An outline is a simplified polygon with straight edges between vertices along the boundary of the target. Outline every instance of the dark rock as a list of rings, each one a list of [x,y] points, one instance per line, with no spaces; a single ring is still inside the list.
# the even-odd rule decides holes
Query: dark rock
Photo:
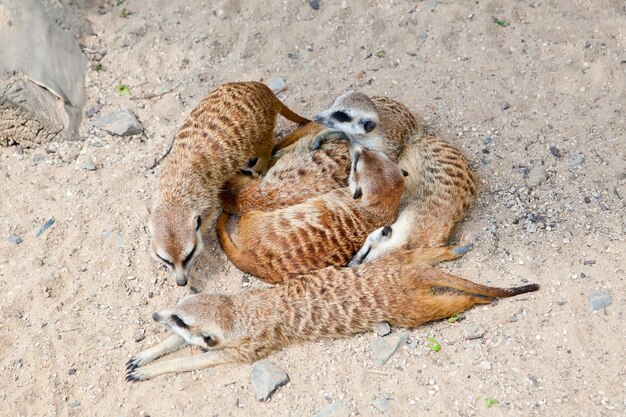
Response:
[[[287,55],[288,58],[293,60],[297,60],[298,59],[298,55],[297,54],[293,52],[289,52]]]
[[[593,265],[597,262],[594,260],[584,260],[583,263],[583,265]]]
[[[587,196],[584,197],[584,202],[587,204],[591,203],[591,198]]]
[[[506,102],[501,106],[501,110],[504,111],[510,108],[512,106],[507,102]]]
[[[319,1],[317,0],[310,0],[309,5],[310,3],[310,7],[314,10],[319,10],[320,6]]]
[[[483,144],[487,145],[487,144],[491,143],[493,139],[492,136],[485,136],[483,139]]]
[[[71,375],[75,375],[77,371],[77,369],[75,368],[71,368],[68,370],[68,374]]]
[[[252,367],[252,388],[258,401],[265,401],[280,387],[288,383],[289,382],[289,378],[286,372],[281,369],[272,362],[266,359],[255,362]]]
[[[559,158],[562,156],[561,151],[555,146],[551,146],[549,149],[550,152],[554,157]]]

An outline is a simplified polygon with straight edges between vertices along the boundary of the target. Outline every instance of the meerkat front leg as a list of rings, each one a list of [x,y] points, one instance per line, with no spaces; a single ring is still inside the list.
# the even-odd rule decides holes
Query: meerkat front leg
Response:
[[[433,266],[441,262],[454,260],[464,255],[473,249],[474,244],[470,243],[462,246],[444,246],[429,248],[420,248],[414,250],[414,259],[416,262],[423,263]]]
[[[344,132],[339,130],[328,129],[319,133],[315,138],[312,145],[315,151],[319,150],[324,143],[328,141],[333,141],[344,140],[352,142],[352,138],[348,134]]]
[[[126,367],[127,371],[146,364],[160,357],[184,347],[187,343],[184,339],[177,335],[173,335],[162,342],[153,347],[143,351],[134,356],[127,362]]]
[[[126,381],[139,381],[148,380],[163,374],[170,373],[186,372],[196,370],[227,363],[232,361],[231,357],[220,351],[210,351],[203,354],[163,361],[155,364],[141,367],[135,367],[126,371]]]

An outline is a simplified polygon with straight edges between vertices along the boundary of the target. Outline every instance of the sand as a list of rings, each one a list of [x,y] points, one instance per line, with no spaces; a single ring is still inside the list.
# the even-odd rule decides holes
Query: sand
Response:
[[[363,1],[321,1],[317,12],[305,1],[128,1],[86,11],[96,33],[83,41],[92,64],[100,52],[103,71],[88,70],[86,111],[100,101],[102,108],[94,119],[126,107],[137,113],[145,134],[120,138],[93,127],[88,117],[80,124],[81,141],[53,143],[34,149],[0,148],[0,351],[1,357],[0,414],[8,416],[189,416],[274,415],[310,416],[332,403],[335,415],[380,415],[371,403],[383,396],[388,399],[388,415],[535,416],[617,416],[626,414],[625,237],[626,162],[626,14],[623,1]],[[132,384],[124,381],[124,363],[133,354],[167,337],[166,331],[151,321],[151,312],[171,305],[191,290],[178,287],[168,273],[149,257],[149,239],[144,230],[160,169],[150,168],[165,152],[185,116],[216,84],[239,80],[271,81],[279,76],[287,82],[279,97],[294,110],[310,117],[328,106],[337,95],[352,90],[398,98],[426,120],[427,126],[463,150],[480,176],[481,192],[477,203],[453,237],[453,242],[476,244],[473,252],[442,268],[481,283],[502,286],[539,283],[542,291],[470,310],[456,323],[437,322],[411,330],[391,329],[397,335],[406,330],[409,339],[384,367],[377,364],[369,347],[375,332],[347,339],[294,346],[270,357],[291,379],[266,403],[257,402],[251,388],[251,365],[229,365]],[[191,284],[205,291],[243,292],[242,273],[228,262],[211,233],[192,273]],[[588,296],[597,289],[611,294],[612,304],[592,314]],[[434,337],[442,344],[439,353],[429,350],[427,337]],[[37,238],[38,228],[53,217],[54,224]],[[116,92],[119,84],[129,85],[131,97]],[[24,241],[18,245],[8,239],[15,233]],[[123,19],[122,7],[132,13]],[[186,347],[181,354],[198,353]],[[280,130],[292,127],[281,121]],[[92,162],[97,170],[84,169]]]

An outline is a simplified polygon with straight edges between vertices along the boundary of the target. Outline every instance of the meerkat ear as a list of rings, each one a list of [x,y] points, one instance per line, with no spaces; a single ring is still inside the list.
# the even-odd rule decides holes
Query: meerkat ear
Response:
[[[402,175],[405,177],[409,176],[409,175],[408,171],[407,171],[403,169],[401,169]]]
[[[370,132],[376,128],[376,122],[372,120],[367,120],[363,125],[365,132],[369,133]]]
[[[392,232],[392,228],[390,226],[386,226],[382,229],[381,233],[383,237],[390,237]]]

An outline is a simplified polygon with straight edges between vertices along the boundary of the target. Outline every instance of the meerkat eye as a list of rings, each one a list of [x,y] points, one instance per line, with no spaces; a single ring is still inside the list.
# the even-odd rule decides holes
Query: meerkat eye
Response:
[[[180,317],[176,315],[172,315],[171,318],[171,319],[176,326],[182,328],[186,329],[189,327]]]
[[[195,229],[196,231],[200,229],[202,222],[202,220],[201,216],[196,216],[194,220],[195,225]]]
[[[376,128],[376,122],[375,122],[372,120],[366,120],[363,125],[365,132],[370,132]]]
[[[196,250],[196,246],[194,246],[194,247],[184,259],[182,263],[183,263],[183,266],[186,266],[191,260]]]
[[[217,341],[209,335],[204,334],[202,335],[204,340],[207,345],[207,346],[212,347],[216,345],[217,345]]]
[[[342,111],[336,111],[330,116],[339,122],[343,123],[344,122],[350,122],[352,119],[348,114]]]
[[[353,196],[353,199],[359,199],[362,195],[362,188],[357,186],[355,192]]]
[[[171,268],[173,268],[173,263],[170,261],[166,259],[157,254],[156,255],[159,259],[162,262],[166,265]]]
[[[390,226],[386,226],[382,229],[381,233],[383,237],[390,237],[392,233],[392,229]]]

